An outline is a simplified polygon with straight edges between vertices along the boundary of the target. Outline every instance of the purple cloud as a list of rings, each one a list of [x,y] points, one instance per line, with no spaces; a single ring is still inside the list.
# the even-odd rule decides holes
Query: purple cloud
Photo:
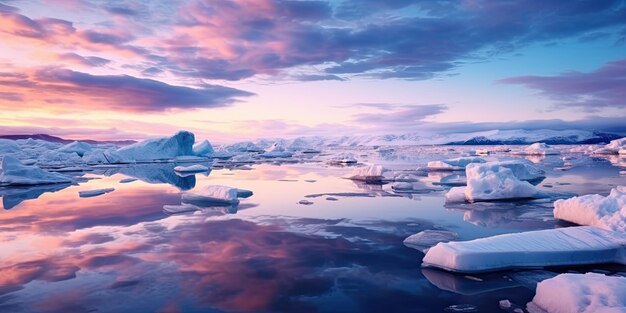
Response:
[[[565,73],[555,76],[521,76],[508,78],[497,81],[506,84],[512,84],[521,85],[539,91],[539,94],[555,101],[556,106],[561,107],[576,107],[591,112],[597,111],[603,108],[626,108],[626,59],[611,62],[592,72],[584,73],[574,71]]]

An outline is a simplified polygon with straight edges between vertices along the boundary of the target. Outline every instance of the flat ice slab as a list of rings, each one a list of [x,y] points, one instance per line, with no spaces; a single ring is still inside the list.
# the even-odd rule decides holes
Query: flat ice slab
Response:
[[[115,190],[114,188],[103,188],[105,189],[100,189],[83,191],[79,191],[79,196],[83,198],[89,197],[93,197],[109,193]]]
[[[239,189],[225,186],[214,185],[210,185],[196,191],[183,193],[182,198],[182,203],[196,205],[201,207],[225,205],[235,205],[239,203],[239,197],[240,193]],[[249,191],[241,190],[250,193]]]
[[[451,271],[468,273],[492,271],[515,268],[534,268],[548,266],[557,266],[608,263],[617,263],[626,264],[626,234],[622,232],[615,232],[589,226],[580,226],[500,235],[463,242],[456,242],[440,243],[428,250],[423,260],[423,266],[436,267]]]
[[[427,251],[431,247],[441,242],[447,242],[458,239],[458,234],[453,232],[448,231],[436,230],[424,230],[424,231],[414,234],[406,238],[402,243],[407,247],[422,251]]]
[[[566,273],[543,281],[538,284],[535,297],[532,302],[528,304],[528,311],[533,312],[566,313],[573,312],[588,313],[601,312],[610,313],[626,312],[626,277],[612,276],[606,276],[602,274],[591,273],[581,274]],[[535,306],[541,309],[536,311]]]
[[[205,172],[209,170],[209,168],[203,165],[195,164],[197,165],[185,166],[176,166],[174,169],[175,171],[183,173],[188,173]]]
[[[596,194],[580,196],[568,199],[555,201],[553,213],[555,218],[571,222],[582,225],[588,225],[600,227],[609,230],[620,231],[626,234],[626,186],[619,186],[611,190],[610,194],[606,197]]]

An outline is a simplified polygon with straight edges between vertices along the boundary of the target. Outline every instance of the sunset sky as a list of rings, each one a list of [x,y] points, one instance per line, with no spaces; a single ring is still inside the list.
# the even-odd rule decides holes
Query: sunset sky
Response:
[[[116,139],[136,139],[172,133],[182,128],[195,132],[197,137],[223,142],[264,137],[289,137],[305,135],[437,133],[523,128],[581,129],[626,132],[626,1],[513,1],[351,0],[323,1],[255,0],[208,1],[0,0],[0,134],[46,133],[69,138]]]

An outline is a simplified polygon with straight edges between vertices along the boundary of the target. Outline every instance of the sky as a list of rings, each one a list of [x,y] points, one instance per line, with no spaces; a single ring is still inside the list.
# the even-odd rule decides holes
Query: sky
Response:
[[[219,143],[259,138],[377,134],[448,133],[501,129],[579,129],[626,133],[626,1],[450,0],[197,0],[175,1],[115,0],[0,0],[0,134],[46,133],[72,139],[136,139],[168,135],[182,128]]]

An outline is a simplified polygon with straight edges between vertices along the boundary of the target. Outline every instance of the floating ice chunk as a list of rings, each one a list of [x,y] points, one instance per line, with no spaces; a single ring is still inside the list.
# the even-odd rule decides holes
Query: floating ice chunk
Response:
[[[444,171],[448,171],[463,170],[468,164],[475,163],[483,163],[487,162],[483,159],[478,157],[460,157],[462,158],[457,158],[444,160],[440,161],[432,161],[428,162],[427,167],[430,170]]]
[[[445,308],[444,307],[444,312],[478,312],[478,307],[474,305],[468,304],[455,304],[457,305],[452,305]]]
[[[17,153],[21,151],[20,147],[15,141],[6,139],[0,139],[0,154],[3,155],[14,153]]]
[[[581,274],[565,273],[543,281],[538,284],[535,297],[531,303],[550,313],[568,313],[572,312],[585,313],[603,312],[607,313],[612,312],[616,313],[621,312],[626,312],[626,277],[612,276],[606,276],[602,274],[591,273]]]
[[[285,149],[280,143],[276,142],[272,146],[267,149],[266,149],[264,153],[260,154],[261,157],[268,158],[287,158],[291,157],[294,153],[285,150]]]
[[[135,178],[125,178],[123,179],[122,179],[118,182],[123,183],[128,183],[133,182],[138,180]]]
[[[467,187],[458,187],[452,188],[445,198],[451,202],[460,200],[460,192],[463,191],[465,200],[472,202],[479,201],[485,201],[505,199],[532,198],[542,197],[542,193],[537,190],[535,186],[526,181],[520,180],[511,168],[502,165],[500,161],[481,164],[470,164],[466,167]]]
[[[344,153],[346,154],[340,154],[332,158],[327,162],[330,164],[354,164],[358,162],[358,161],[353,154],[349,153]]]
[[[237,197],[240,198],[248,198],[252,196],[253,194],[253,192],[251,190],[241,189],[238,188],[237,191]]]
[[[488,155],[490,154],[490,150],[486,149],[476,149],[476,151],[475,151],[477,155]]]
[[[186,131],[181,131],[170,137],[150,139],[121,148],[107,156],[112,158],[111,163],[128,163],[138,161],[150,161],[167,159],[171,159],[178,156],[193,155],[193,151],[192,147],[195,140],[193,133]]]
[[[447,242],[452,241],[458,239],[458,234],[454,232],[439,230],[424,230],[424,231],[414,234],[406,238],[402,243],[407,247],[422,251],[426,251],[431,247],[435,245],[440,242]]]
[[[200,143],[194,145],[193,148],[193,154],[197,156],[204,156],[211,155],[214,151],[213,147],[209,141],[205,140]]]
[[[209,170],[209,168],[203,165],[195,164],[197,165],[185,166],[176,166],[174,169],[175,171],[183,173],[188,173],[205,172]]]
[[[73,142],[65,145],[56,150],[59,152],[67,153],[71,153],[73,152],[77,154],[82,157],[88,152],[92,150],[93,148],[91,144],[84,142],[75,141]]]
[[[73,182],[70,178],[61,174],[46,171],[36,166],[23,165],[19,160],[9,155],[5,155],[2,161],[2,172],[0,175],[0,185],[38,185],[43,184],[66,183]]]
[[[555,149],[551,149],[551,147],[544,143],[535,143],[530,145],[524,149],[516,152],[515,154],[526,155],[559,155],[560,153],[559,151]]]
[[[423,265],[441,268],[446,270],[466,273],[492,271],[513,268],[531,268],[547,266],[581,265],[585,264],[612,263],[626,264],[626,234],[588,226],[580,226],[500,235],[463,242],[456,242],[440,243],[428,250],[423,260]]]
[[[387,170],[383,166],[379,165],[370,165],[363,167],[355,168],[352,172],[348,177],[349,179],[354,180],[369,182],[379,182],[383,180],[383,173]]]
[[[619,154],[620,149],[621,150],[626,149],[626,137],[622,138],[610,141],[610,143],[601,148],[597,149],[592,153],[597,154]]]
[[[555,201],[553,213],[555,218],[575,223],[581,225],[587,225],[600,227],[609,230],[620,231],[626,233],[626,186],[619,186],[611,190],[610,194],[606,197],[597,194],[580,196],[568,199]]]
[[[239,203],[238,194],[238,189],[226,186],[214,185],[209,185],[192,192],[190,191],[183,193],[181,198],[183,203],[196,205],[202,207],[206,206],[235,205]]]
[[[409,182],[396,182],[391,185],[391,187],[394,191],[401,192],[408,192],[413,191],[413,184]]]
[[[310,205],[314,204],[314,202],[307,200],[301,200],[297,203],[303,205]]]
[[[200,210],[201,208],[197,206],[190,204],[182,204],[180,205],[164,205],[163,207],[163,211],[168,214],[176,214],[192,212]]]
[[[116,189],[113,188],[106,188],[102,189],[99,189],[83,191],[79,191],[79,196],[83,198],[90,197],[100,196],[101,195],[112,192]]]

